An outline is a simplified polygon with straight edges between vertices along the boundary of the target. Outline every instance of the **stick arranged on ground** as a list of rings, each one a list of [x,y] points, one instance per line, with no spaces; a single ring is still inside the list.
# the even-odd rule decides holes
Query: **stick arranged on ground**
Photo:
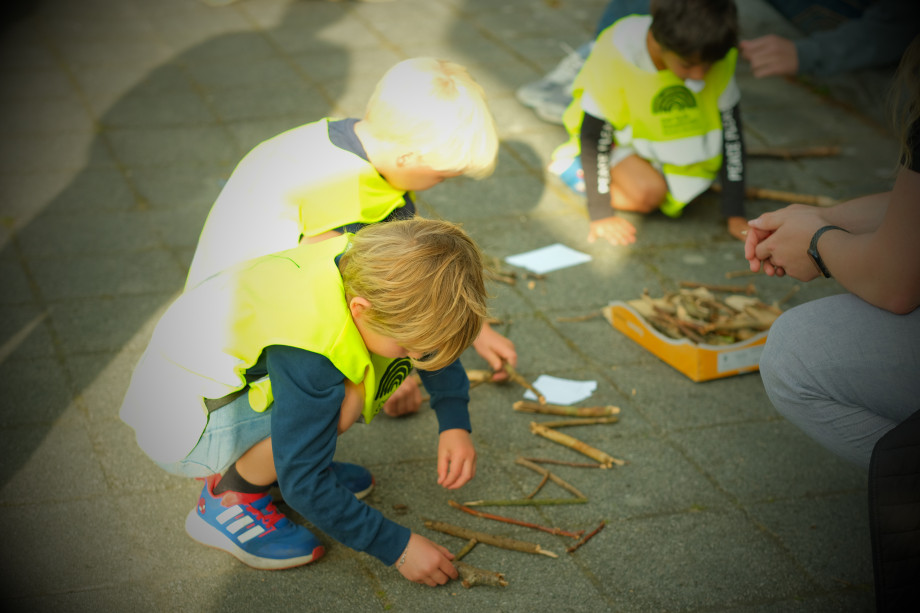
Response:
[[[566,536],[575,539],[581,538],[584,534],[584,530],[574,532],[563,530],[559,528],[549,527],[524,521],[483,512],[471,508],[449,499],[448,504],[452,507],[478,517],[512,524],[542,531],[550,534]]]
[[[550,404],[542,404],[526,401],[518,401],[513,404],[514,411],[574,417],[600,417],[620,414],[620,408],[612,405],[605,406],[585,407],[574,407]]]
[[[538,554],[558,559],[558,555],[550,551],[543,549],[540,545],[533,543],[467,529],[440,521],[429,520],[424,522],[427,528],[469,540],[474,539],[481,543],[519,552]]]
[[[522,499],[485,500],[467,501],[462,504],[472,507],[475,506],[550,506],[574,504],[583,504],[589,501],[585,498],[540,499],[531,499],[526,498]]]
[[[841,150],[840,146],[815,146],[793,147],[774,147],[767,146],[763,147],[751,147],[746,149],[747,156],[756,157],[771,157],[785,159],[792,159],[806,157],[831,157],[840,154]]]
[[[546,398],[523,377],[516,370],[511,364],[505,362],[503,368],[508,375],[510,380],[517,383],[530,391],[536,395],[539,403],[544,405],[546,402]]]
[[[566,549],[567,553],[571,553],[575,551],[596,535],[605,527],[606,523],[605,521],[602,521],[598,527],[594,530],[588,534],[584,536],[582,540],[571,546]]]
[[[603,464],[599,463],[575,462],[545,458],[535,458],[531,457],[525,459],[538,464],[549,464],[560,465],[579,468],[605,468]]]
[[[579,490],[561,478],[542,467],[522,457],[518,457],[515,461],[515,463],[525,467],[552,480],[556,484],[568,491],[578,498],[582,498],[587,499],[587,497]]]
[[[621,466],[625,465],[625,461],[613,457],[606,453],[571,436],[543,426],[536,422],[531,422],[530,426],[531,432],[574,450],[595,460],[602,464],[604,468],[609,468],[615,465]]]
[[[803,194],[765,188],[755,187],[747,187],[745,191],[745,196],[750,199],[757,199],[770,200],[788,203],[795,203],[825,207],[837,204],[837,199],[822,195]],[[721,186],[714,183],[711,187],[712,191],[717,193],[721,192]]]
[[[460,575],[461,583],[465,589],[478,585],[483,586],[506,587],[508,583],[503,573],[491,571],[475,567],[466,563],[457,561],[455,559],[453,563]]]
[[[577,426],[607,424],[617,423],[620,419],[616,416],[609,416],[607,417],[585,418],[579,418],[564,420],[540,422],[545,427],[554,429],[559,428]]]
[[[478,539],[472,538],[467,541],[467,542],[455,556],[453,560],[455,564],[472,550],[478,542]]]

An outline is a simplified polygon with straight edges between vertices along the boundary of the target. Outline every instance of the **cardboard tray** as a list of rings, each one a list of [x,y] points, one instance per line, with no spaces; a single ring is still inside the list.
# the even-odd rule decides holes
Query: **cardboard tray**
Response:
[[[622,301],[615,301],[603,308],[603,314],[614,327],[659,358],[695,382],[711,380],[759,370],[759,359],[767,338],[766,330],[744,341],[727,345],[698,344],[686,339],[673,339],[662,334],[651,325],[630,306]]]

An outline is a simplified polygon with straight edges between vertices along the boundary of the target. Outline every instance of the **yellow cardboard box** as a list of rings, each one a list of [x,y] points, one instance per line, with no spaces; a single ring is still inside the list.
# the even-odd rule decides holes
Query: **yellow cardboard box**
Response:
[[[759,370],[759,359],[768,334],[766,330],[744,341],[728,345],[697,344],[687,339],[672,339],[659,332],[630,306],[622,301],[615,301],[603,308],[604,315],[614,327],[662,360],[691,379],[696,382],[705,381]]]

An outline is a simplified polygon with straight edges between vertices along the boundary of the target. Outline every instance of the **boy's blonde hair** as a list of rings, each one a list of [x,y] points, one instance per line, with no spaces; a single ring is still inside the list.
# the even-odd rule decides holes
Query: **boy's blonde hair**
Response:
[[[420,353],[425,357],[412,363],[422,370],[437,370],[454,362],[479,334],[487,311],[482,259],[479,248],[459,226],[448,222],[417,217],[412,219],[369,225],[357,232],[339,262],[347,300],[361,296],[370,302],[365,323],[372,331],[395,340],[411,353]]]
[[[373,135],[378,139],[395,144],[423,156],[423,161],[436,171],[464,174],[477,179],[489,176],[495,168],[498,149],[498,139],[493,118],[486,102],[484,91],[463,66],[448,61],[426,57],[403,60],[388,70],[378,83],[367,105],[364,118]]]

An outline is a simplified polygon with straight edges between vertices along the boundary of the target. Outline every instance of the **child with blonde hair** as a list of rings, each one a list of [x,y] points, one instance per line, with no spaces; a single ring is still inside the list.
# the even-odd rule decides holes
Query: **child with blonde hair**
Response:
[[[380,79],[361,119],[323,119],[287,131],[256,146],[237,166],[208,215],[189,272],[186,288],[238,262],[296,246],[301,241],[319,241],[373,223],[415,216],[414,192],[428,189],[449,178],[463,175],[478,179],[490,176],[495,166],[499,141],[483,90],[463,66],[440,59],[421,57],[398,62]],[[517,358],[513,343],[486,324],[473,346],[496,372],[496,380],[507,376],[501,371],[504,361],[516,366]],[[417,411],[422,399],[414,378],[409,378],[384,409],[390,416]]]
[[[478,334],[487,311],[481,254],[473,241],[456,224],[416,218],[366,226],[358,232],[250,260],[214,275],[180,295],[161,318],[135,370],[121,410],[122,419],[135,430],[140,447],[166,471],[205,480],[197,506],[187,515],[186,530],[197,542],[224,550],[256,569],[278,569],[307,564],[324,554],[324,547],[308,529],[287,519],[274,505],[267,489],[277,481],[286,503],[330,537],[396,567],[407,579],[434,586],[457,576],[450,552],[391,520],[359,500],[374,486],[370,473],[360,466],[333,461],[338,436],[360,420],[369,423],[414,365],[419,371],[439,420],[438,483],[448,489],[460,488],[475,475],[476,461],[468,409],[469,381],[458,358]]]

